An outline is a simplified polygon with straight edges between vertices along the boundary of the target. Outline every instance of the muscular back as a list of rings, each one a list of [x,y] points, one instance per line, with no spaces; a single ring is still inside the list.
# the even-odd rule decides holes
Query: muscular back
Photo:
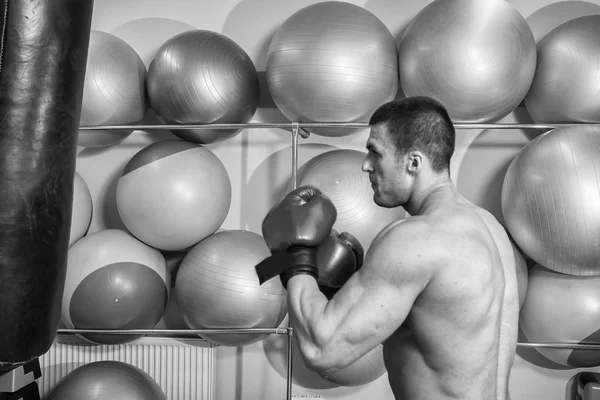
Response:
[[[404,323],[384,344],[384,354],[390,382],[396,398],[410,400],[424,399],[503,400],[508,399],[508,380],[517,338],[518,308],[518,291],[513,250],[504,230],[491,214],[461,199],[438,206],[432,211],[398,224],[389,229],[407,229],[416,222],[430,231],[425,237],[432,251],[428,259],[436,261],[422,267],[433,269],[429,283],[416,299]]]

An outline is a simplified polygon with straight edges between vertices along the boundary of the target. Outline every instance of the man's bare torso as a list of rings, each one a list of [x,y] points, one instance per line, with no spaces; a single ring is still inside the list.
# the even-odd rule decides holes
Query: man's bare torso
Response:
[[[432,239],[432,251],[440,253],[441,264],[436,266],[434,278],[416,300],[406,321],[384,344],[384,356],[391,386],[396,398],[404,400],[417,400],[421,399],[504,400],[508,399],[508,380],[516,346],[518,315],[518,289],[512,247],[504,230],[488,212],[477,208],[460,199],[458,202],[438,209],[429,215],[418,216],[433,224],[436,233]]]

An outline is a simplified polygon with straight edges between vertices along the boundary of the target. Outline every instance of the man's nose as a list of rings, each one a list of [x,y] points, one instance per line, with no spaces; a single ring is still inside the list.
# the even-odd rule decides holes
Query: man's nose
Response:
[[[365,157],[362,164],[362,171],[367,172],[371,172],[372,170],[372,166],[371,162],[368,157]]]

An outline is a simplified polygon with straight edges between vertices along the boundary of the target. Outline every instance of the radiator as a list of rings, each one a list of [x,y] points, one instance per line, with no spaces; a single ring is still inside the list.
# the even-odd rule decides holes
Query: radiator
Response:
[[[213,400],[214,394],[214,378],[213,369],[215,354],[215,349],[205,344],[198,344],[182,342],[171,339],[151,338],[144,338],[132,343],[117,345],[92,346],[83,344],[81,340],[70,338],[55,342],[48,352],[39,359],[42,375],[38,380],[41,398],[45,397],[58,381],[76,368],[90,362],[108,360],[121,361],[137,366],[149,374],[161,387],[165,393],[167,400]]]

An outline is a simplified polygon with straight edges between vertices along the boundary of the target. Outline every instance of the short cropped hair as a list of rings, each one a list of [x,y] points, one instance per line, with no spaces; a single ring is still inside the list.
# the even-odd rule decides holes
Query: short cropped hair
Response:
[[[446,109],[443,104],[433,98],[422,96],[414,96],[391,101],[380,106],[372,115],[369,122],[370,126],[386,124],[390,141],[394,144],[396,152],[399,156],[415,150],[422,151],[431,161],[433,171],[440,172],[450,169],[450,160],[454,152],[455,144],[455,129]]]

